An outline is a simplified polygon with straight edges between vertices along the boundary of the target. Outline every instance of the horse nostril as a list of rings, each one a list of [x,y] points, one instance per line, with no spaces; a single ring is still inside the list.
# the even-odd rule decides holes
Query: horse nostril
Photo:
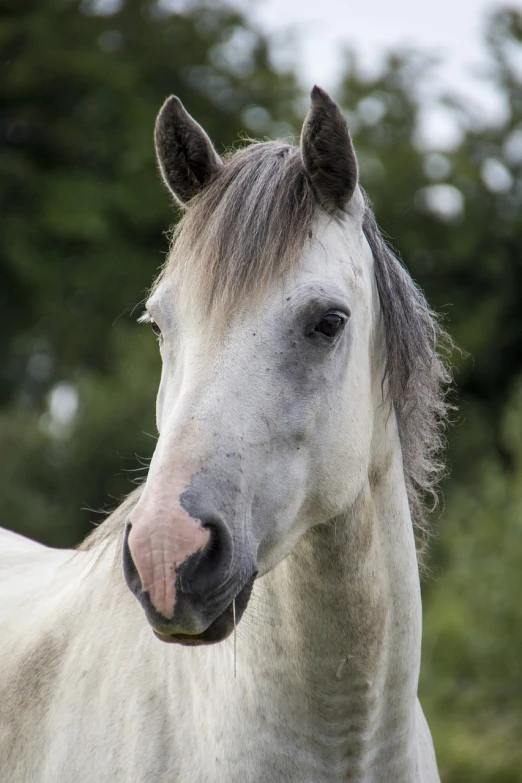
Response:
[[[219,526],[214,522],[208,522],[202,526],[209,531],[210,537],[204,551],[204,556],[206,564],[211,568],[216,566],[219,562],[222,556],[223,548],[222,536],[220,534]]]
[[[234,552],[234,546],[233,537],[230,529],[222,517],[217,515],[202,520],[202,526],[210,532],[210,539],[207,545],[208,555],[215,564],[224,560],[228,563],[232,560]]]
[[[191,592],[198,592],[205,593],[221,586],[228,576],[232,565],[234,552],[233,539],[228,526],[220,516],[213,514],[199,514],[199,518],[203,527],[209,534],[209,539],[204,548],[198,555],[182,566],[180,570],[183,583],[190,586]]]
[[[142,582],[130,551],[128,540],[132,525],[132,521],[128,520],[125,525],[122,553],[123,571],[125,580],[129,588],[134,595],[138,596],[142,589]]]

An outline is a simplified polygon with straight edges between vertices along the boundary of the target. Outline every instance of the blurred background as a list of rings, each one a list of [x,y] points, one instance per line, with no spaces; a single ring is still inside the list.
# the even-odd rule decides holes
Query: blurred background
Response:
[[[444,783],[520,783],[522,779],[522,8],[477,2],[441,0],[430,9],[412,0],[366,0],[363,7],[338,0],[230,2],[180,0],[3,0],[0,12],[0,450],[0,523],[53,546],[74,546],[143,476],[155,443],[154,400],[159,371],[157,344],[149,329],[135,324],[146,289],[166,256],[168,228],[175,217],[156,170],[152,140],[153,119],[166,95],[176,92],[222,151],[245,136],[297,137],[314,80],[331,90],[347,114],[360,160],[362,182],[374,204],[378,220],[467,358],[454,355],[460,412],[449,437],[450,479],[446,482],[444,511],[435,515],[429,577],[424,583],[425,622],[421,696],[433,733]]]

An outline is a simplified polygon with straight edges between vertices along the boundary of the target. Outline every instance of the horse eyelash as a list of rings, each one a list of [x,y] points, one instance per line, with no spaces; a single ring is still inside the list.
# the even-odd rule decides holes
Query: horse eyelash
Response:
[[[137,323],[142,324],[149,324],[153,322],[153,320],[150,314],[146,309],[140,316],[137,320]]]

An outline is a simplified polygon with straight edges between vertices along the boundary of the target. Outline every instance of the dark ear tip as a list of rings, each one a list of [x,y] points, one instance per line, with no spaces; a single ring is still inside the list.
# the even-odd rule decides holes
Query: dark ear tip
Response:
[[[171,117],[185,111],[182,103],[177,96],[171,95],[165,101],[158,114],[158,121],[163,120],[168,117]]]
[[[317,85],[314,85],[311,92],[311,98],[312,106],[327,105],[336,105],[335,103],[327,92]]]

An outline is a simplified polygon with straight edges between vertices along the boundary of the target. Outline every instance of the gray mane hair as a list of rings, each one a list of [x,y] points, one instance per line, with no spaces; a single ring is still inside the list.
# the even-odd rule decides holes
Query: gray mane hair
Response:
[[[155,284],[167,276],[175,276],[179,299],[224,325],[241,304],[252,307],[262,291],[271,281],[282,276],[296,261],[310,233],[314,216],[321,207],[304,169],[299,149],[291,145],[271,141],[254,143],[226,158],[222,168],[204,189],[193,198],[173,233],[172,247],[167,263]],[[385,328],[387,353],[386,374],[388,394],[396,413],[402,448],[405,477],[419,555],[424,551],[428,536],[426,510],[436,505],[438,483],[444,467],[440,457],[444,443],[443,434],[450,408],[445,395],[451,379],[443,353],[452,346],[451,340],[428,306],[425,297],[396,256],[388,248],[376,224],[371,208],[367,203],[362,227],[373,254],[376,279]],[[92,534],[85,549],[105,537],[104,528],[115,528],[110,519]],[[116,515],[121,524],[121,513]]]
[[[447,398],[452,379],[447,360],[454,347],[453,341],[429,307],[424,295],[400,261],[391,251],[384,240],[368,203],[362,226],[373,255],[376,280],[384,324],[387,356],[385,375],[388,382],[389,395],[395,410],[402,450],[404,471],[409,502],[416,538],[418,555],[421,562],[429,537],[427,511],[433,511],[438,503],[438,487],[445,469],[441,456],[445,443],[444,433],[453,406]]]

